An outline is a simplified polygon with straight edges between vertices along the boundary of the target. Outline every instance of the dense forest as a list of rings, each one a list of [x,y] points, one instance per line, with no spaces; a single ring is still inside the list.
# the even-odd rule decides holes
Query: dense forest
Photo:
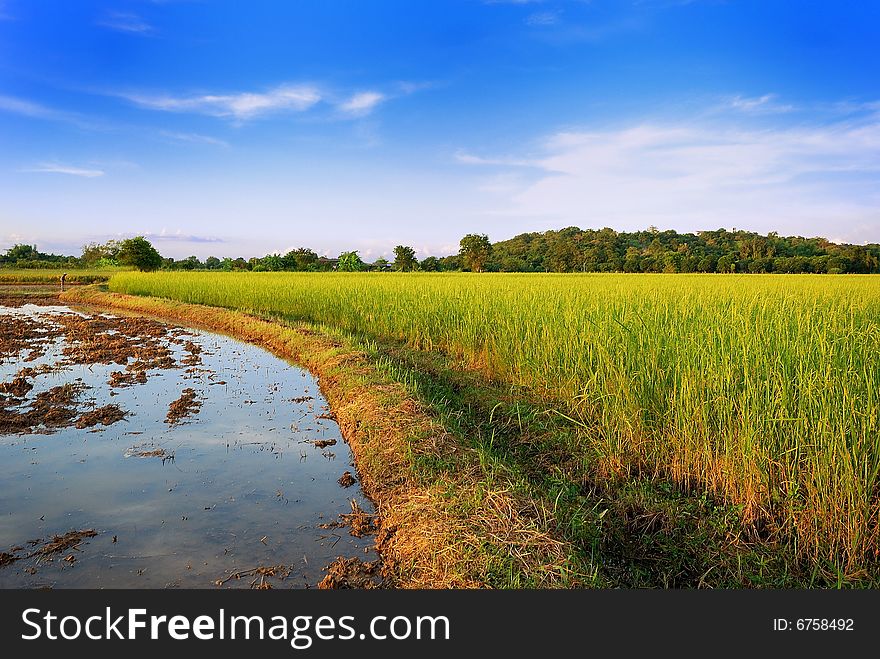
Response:
[[[773,232],[766,235],[733,229],[683,233],[653,229],[628,233],[610,229],[588,230],[571,227],[555,231],[526,233],[492,244],[486,235],[470,234],[461,239],[459,253],[442,257],[430,256],[418,261],[413,248],[401,245],[395,247],[392,261],[381,258],[371,263],[364,262],[356,251],[343,252],[336,259],[321,255],[306,247],[249,259],[209,256],[203,262],[194,255],[181,259],[163,258],[142,238],[85,245],[80,257],[45,254],[30,245],[15,245],[0,256],[0,267],[33,268],[64,268],[128,265],[139,267],[138,250],[148,250],[149,269],[179,270],[317,271],[352,270],[543,272],[782,273],[880,273],[880,245],[837,244],[823,238],[783,237]]]
[[[623,272],[820,273],[880,273],[880,244],[864,245],[835,244],[823,238],[783,237],[772,232],[767,235],[744,231],[722,229],[689,233],[651,229],[631,233],[617,232],[611,229],[587,230],[571,227],[562,230],[523,234],[492,245],[492,256],[485,269],[498,271],[607,272]]]

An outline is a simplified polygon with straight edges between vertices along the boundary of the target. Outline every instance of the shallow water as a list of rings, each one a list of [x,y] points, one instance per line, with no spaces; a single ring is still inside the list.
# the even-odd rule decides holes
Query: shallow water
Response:
[[[374,560],[371,538],[353,538],[345,528],[319,528],[351,510],[350,500],[373,512],[357,485],[344,490],[336,481],[347,470],[355,474],[350,451],[331,417],[313,376],[257,347],[220,335],[189,329],[183,338],[202,347],[200,365],[147,371],[147,383],[124,387],[109,387],[110,372],[124,368],[117,364],[74,365],[35,377],[25,405],[39,392],[80,378],[89,388],[80,395],[80,411],[112,403],[131,413],[124,420],[91,428],[66,427],[51,433],[10,434],[0,427],[0,551],[75,530],[94,529],[99,535],[48,559],[32,556],[0,568],[0,587],[211,587],[234,572],[261,566],[285,565],[292,571],[284,581],[272,580],[273,587],[303,587],[317,583],[323,576],[322,568],[341,555]],[[25,364],[23,354],[0,361],[0,382],[10,382],[21,367],[58,363],[64,339],[51,341],[45,355]],[[164,422],[169,406],[185,388],[193,388],[202,402],[199,412],[176,425]],[[53,313],[73,313],[68,307],[0,308],[0,324],[10,315],[27,314],[49,323]],[[134,455],[161,447],[173,460]],[[167,342],[177,363],[185,356],[182,344]],[[225,587],[249,587],[252,577],[228,580]],[[310,442],[317,439],[337,439],[336,445],[321,449]]]

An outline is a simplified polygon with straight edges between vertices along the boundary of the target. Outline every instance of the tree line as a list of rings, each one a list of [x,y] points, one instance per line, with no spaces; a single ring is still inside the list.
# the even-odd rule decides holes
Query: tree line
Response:
[[[177,260],[164,257],[143,237],[85,245],[80,257],[45,254],[30,245],[15,245],[0,256],[0,267],[28,268],[129,266],[144,270],[290,271],[369,271],[580,272],[745,273],[880,273],[880,244],[858,245],[834,243],[824,238],[782,237],[774,232],[765,235],[735,229],[681,233],[652,228],[635,232],[618,232],[611,229],[591,230],[569,227],[556,231],[526,233],[493,244],[485,234],[468,234],[461,239],[458,253],[442,257],[429,256],[419,260],[413,247],[402,245],[394,247],[392,261],[380,258],[370,263],[364,261],[356,250],[343,252],[336,259],[323,256],[305,247],[248,259],[210,256],[203,261],[194,256]]]
[[[821,237],[807,238],[796,236],[783,237],[774,232],[765,235],[734,229],[681,233],[653,228],[635,232],[618,232],[608,228],[597,230],[582,230],[576,227],[569,227],[562,230],[523,234],[494,244],[488,270],[527,272],[610,272],[725,273],[880,273],[880,245],[837,244]]]

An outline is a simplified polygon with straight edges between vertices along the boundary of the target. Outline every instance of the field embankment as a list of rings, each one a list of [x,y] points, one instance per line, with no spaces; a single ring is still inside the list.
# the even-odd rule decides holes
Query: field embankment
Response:
[[[362,488],[376,505],[379,519],[377,542],[390,582],[403,587],[441,588],[462,587],[543,587],[589,585],[596,581],[596,570],[570,553],[568,545],[554,536],[551,512],[535,507],[535,502],[516,493],[510,479],[499,473],[491,481],[485,477],[477,452],[459,445],[453,436],[399,384],[369,360],[364,351],[340,334],[320,331],[304,323],[280,324],[229,310],[101,292],[92,287],[72,289],[62,296],[64,303],[100,306],[152,315],[218,331],[263,346],[304,366],[320,378],[320,386],[356,458]]]
[[[477,456],[488,473],[512,473],[516,491],[550,507],[555,533],[578,548],[579,557],[595,556],[618,584],[725,585],[859,584],[874,581],[880,548],[880,306],[880,279],[808,276],[442,275],[215,273],[121,273],[110,281],[111,290],[235,309],[285,322],[324,325],[358,344],[391,379],[402,383]]]

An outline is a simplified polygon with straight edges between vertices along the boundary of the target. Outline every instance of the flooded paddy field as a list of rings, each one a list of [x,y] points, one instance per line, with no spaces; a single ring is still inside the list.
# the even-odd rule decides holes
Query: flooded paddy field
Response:
[[[324,579],[327,566],[340,558],[331,573],[374,561],[371,503],[361,494],[352,456],[312,375],[258,348],[221,335],[170,325],[152,319],[46,305],[0,306],[0,588],[70,587],[311,587]]]

